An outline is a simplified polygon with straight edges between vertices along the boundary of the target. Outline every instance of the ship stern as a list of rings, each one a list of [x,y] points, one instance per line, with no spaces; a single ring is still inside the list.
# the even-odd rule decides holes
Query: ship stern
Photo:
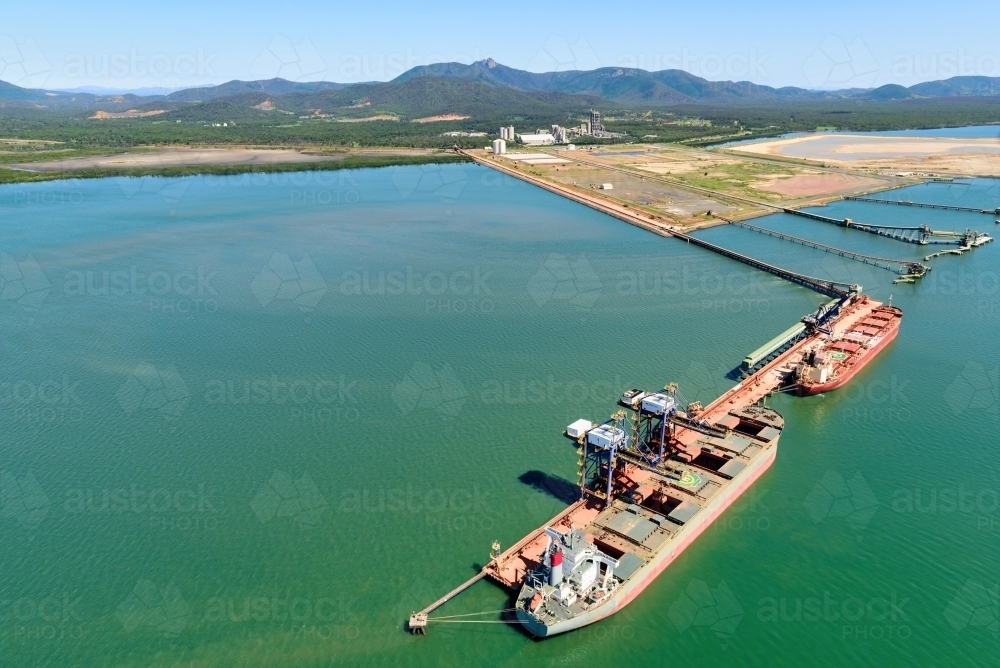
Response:
[[[536,618],[524,609],[518,608],[516,614],[518,620],[525,629],[535,637],[543,638],[552,635],[548,626],[543,622]]]

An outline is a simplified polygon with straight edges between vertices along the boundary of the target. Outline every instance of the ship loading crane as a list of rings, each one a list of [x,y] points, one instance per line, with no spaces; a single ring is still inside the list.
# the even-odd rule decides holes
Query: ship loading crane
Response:
[[[702,454],[701,449],[685,445],[676,437],[679,430],[687,430],[720,439],[727,437],[727,432],[698,417],[703,409],[699,401],[685,402],[676,383],[670,383],[660,392],[648,392],[638,389],[625,390],[618,403],[624,410],[617,411],[605,422],[595,426],[586,420],[579,420],[568,427],[565,435],[577,443],[581,499],[592,497],[608,505],[615,499],[629,494],[629,489],[621,487],[622,467],[631,466],[660,475],[680,486],[690,485],[690,473],[679,465],[695,461]]]

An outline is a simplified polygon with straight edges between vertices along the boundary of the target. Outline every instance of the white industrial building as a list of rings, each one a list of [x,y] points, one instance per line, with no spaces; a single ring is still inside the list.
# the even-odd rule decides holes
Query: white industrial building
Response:
[[[492,150],[495,155],[502,155],[506,154],[506,141],[503,139],[495,139],[492,143]]]
[[[525,145],[546,145],[555,143],[555,137],[549,133],[538,133],[534,134],[520,134],[516,137]]]

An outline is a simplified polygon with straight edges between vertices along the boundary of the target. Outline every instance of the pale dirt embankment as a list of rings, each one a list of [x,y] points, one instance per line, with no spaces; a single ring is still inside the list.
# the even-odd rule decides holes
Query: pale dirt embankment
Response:
[[[885,173],[914,173],[918,174],[1000,176],[1000,138],[927,137],[817,133],[804,136],[773,140],[732,147],[728,151],[772,157],[807,160],[838,167],[869,170]]]
[[[167,110],[154,110],[142,112],[135,109],[131,109],[124,112],[109,112],[100,110],[90,117],[88,117],[92,120],[127,119],[128,118],[143,118],[167,113]]]
[[[415,119],[410,122],[416,123],[428,123],[464,120],[470,118],[470,116],[451,113],[452,114],[446,114]]]
[[[323,155],[287,149],[234,148],[228,149],[205,148],[172,148],[113,155],[93,156],[16,164],[9,167],[36,172],[53,172],[95,169],[163,168],[170,167],[216,165],[233,165],[325,162],[339,160],[351,155],[371,156],[376,155],[423,155],[434,152],[430,150],[393,149],[340,152]]]

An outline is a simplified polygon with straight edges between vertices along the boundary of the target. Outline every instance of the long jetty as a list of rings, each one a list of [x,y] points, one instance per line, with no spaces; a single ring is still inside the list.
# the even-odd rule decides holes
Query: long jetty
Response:
[[[836,298],[844,297],[855,287],[849,284],[810,277],[775,266],[686,234],[675,231],[673,235],[688,242],[749,265],[753,267],[780,277],[791,282],[804,286],[829,297]]]
[[[926,203],[900,200],[890,200],[874,198],[854,196],[847,196],[842,199],[847,200],[863,202],[915,207],[979,213],[990,215],[1000,215],[1000,207],[993,209],[987,209],[930,203]]]
[[[743,227],[757,232],[834,254],[881,268],[903,274],[917,275],[921,276],[929,270],[927,266],[915,261],[884,258],[862,254],[830,246],[809,240],[748,223],[743,221],[724,219],[731,225]]]
[[[855,229],[903,242],[921,245],[940,244],[967,246],[972,244],[980,234],[968,230],[964,233],[934,230],[926,225],[911,227],[876,225],[854,221],[850,218],[835,218],[791,208],[781,208],[783,212],[848,228]]]
[[[618,203],[608,199],[588,195],[558,184],[526,174],[516,169],[500,164],[495,160],[488,160],[458,149],[459,153],[482,165],[492,168],[613,216],[628,223],[653,232],[662,236],[672,236],[717,253],[833,298],[840,298],[845,296],[856,287],[849,284],[810,277],[778,267],[686,234],[660,221],[650,214],[641,214],[627,205]]]

